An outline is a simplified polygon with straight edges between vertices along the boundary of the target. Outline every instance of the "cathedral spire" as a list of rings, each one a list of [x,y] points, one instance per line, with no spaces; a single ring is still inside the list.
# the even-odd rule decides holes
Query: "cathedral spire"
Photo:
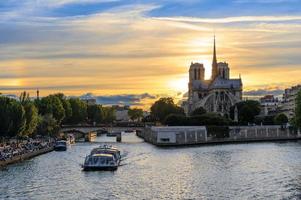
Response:
[[[212,74],[211,78],[213,81],[216,77],[218,72],[217,60],[216,53],[216,49],[215,34],[214,37],[214,44],[213,55],[212,70]]]

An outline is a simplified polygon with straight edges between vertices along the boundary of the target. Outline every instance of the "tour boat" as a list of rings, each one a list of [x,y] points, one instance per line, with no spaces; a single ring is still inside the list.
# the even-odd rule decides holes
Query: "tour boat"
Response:
[[[85,163],[84,161],[83,169],[84,171],[99,170],[110,170],[112,171],[117,169],[120,163],[121,159],[120,151],[118,149],[111,146],[104,145],[97,148],[92,149],[90,155],[86,156]]]
[[[104,145],[97,148],[94,148],[91,152],[91,154],[112,154],[117,161],[119,165],[121,158],[120,150],[119,150],[115,147],[110,146],[106,145]]]
[[[84,171],[91,171],[104,170],[108,170],[113,171],[117,169],[119,164],[118,163],[118,162],[112,154],[103,154],[105,153],[100,154],[96,153],[98,154],[91,154],[87,156],[84,163],[83,168]]]
[[[54,149],[56,151],[66,151],[67,149],[67,142],[65,140],[61,140],[59,142],[58,140],[55,144]]]

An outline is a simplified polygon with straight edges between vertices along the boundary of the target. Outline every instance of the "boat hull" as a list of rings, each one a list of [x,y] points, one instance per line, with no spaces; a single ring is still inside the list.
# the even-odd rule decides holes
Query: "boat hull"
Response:
[[[65,146],[55,146],[54,149],[56,151],[66,151],[67,149],[67,147]]]
[[[118,167],[116,166],[84,166],[83,169],[85,171],[113,171],[117,170]]]

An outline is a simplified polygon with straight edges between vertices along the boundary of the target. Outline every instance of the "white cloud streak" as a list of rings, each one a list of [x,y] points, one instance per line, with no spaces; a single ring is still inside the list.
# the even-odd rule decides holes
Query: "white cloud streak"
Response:
[[[156,17],[153,19],[161,20],[176,21],[180,22],[197,23],[210,23],[214,24],[215,23],[220,24],[227,23],[246,22],[274,22],[293,21],[299,21],[301,20],[301,16],[238,16],[240,17],[236,17],[216,18],[204,18],[184,17]]]

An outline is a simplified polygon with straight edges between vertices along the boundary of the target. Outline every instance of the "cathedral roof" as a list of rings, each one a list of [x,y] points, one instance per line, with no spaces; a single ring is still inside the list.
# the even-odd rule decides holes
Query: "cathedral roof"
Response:
[[[213,89],[222,88],[229,89],[231,88],[238,89],[242,87],[242,82],[240,78],[238,79],[224,79],[220,77],[216,77],[216,79],[210,84],[209,89]]]
[[[196,80],[192,82],[192,85],[194,89],[208,89],[209,85],[209,81],[205,80],[204,81],[198,80]]]

